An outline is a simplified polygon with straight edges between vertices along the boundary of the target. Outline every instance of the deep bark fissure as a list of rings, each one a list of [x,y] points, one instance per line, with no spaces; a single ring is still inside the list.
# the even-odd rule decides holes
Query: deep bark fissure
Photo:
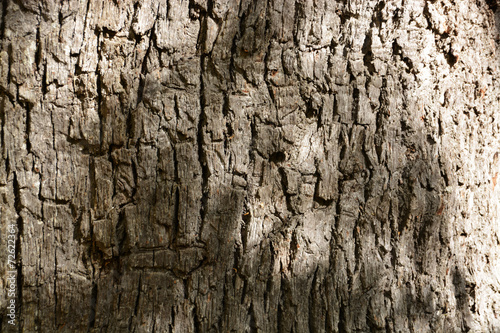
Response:
[[[5,30],[7,13],[8,1],[10,0],[2,0],[2,19],[0,27],[0,40],[4,40],[5,34]]]
[[[21,189],[17,178],[17,174],[18,173],[14,172],[13,177],[14,201],[17,217],[16,224],[17,228],[16,249],[16,262],[17,266],[16,273],[17,302],[17,307],[16,311],[19,316],[18,322],[18,326],[19,332],[22,332],[21,316],[23,309],[23,285],[24,277],[23,279],[22,258],[23,253],[22,244],[22,237],[24,233],[24,221],[21,213],[23,208],[21,198]]]
[[[36,42],[35,61],[36,67],[38,72],[40,73],[41,68],[40,67],[42,60],[42,47],[40,30],[40,26],[41,22],[39,21],[36,31]]]
[[[200,225],[202,225],[206,222],[207,205],[209,197],[209,190],[208,188],[210,176],[203,145],[204,143],[204,127],[206,123],[206,117],[205,110],[206,104],[204,93],[204,77],[203,77],[205,70],[208,66],[206,64],[207,59],[205,55],[202,55],[200,59],[201,68],[200,69],[200,88],[199,95],[200,113],[197,126],[197,147],[198,159],[201,170],[202,183],[201,188],[202,193],[200,209],[200,219],[201,217]]]
[[[91,298],[90,309],[90,313],[88,325],[88,330],[86,331],[90,332],[92,328],[93,329],[95,325],[96,313],[96,309],[98,293],[98,288],[96,283],[93,283],[92,288]],[[117,303],[120,304],[120,302]]]
[[[128,327],[129,331],[132,331],[132,325],[135,318],[136,320],[139,309],[139,304],[141,292],[142,282],[142,273],[139,277],[139,279],[136,290],[137,294],[136,298],[134,302],[133,314],[134,315],[129,318],[129,323]],[[174,317],[175,316],[172,316],[172,322]]]

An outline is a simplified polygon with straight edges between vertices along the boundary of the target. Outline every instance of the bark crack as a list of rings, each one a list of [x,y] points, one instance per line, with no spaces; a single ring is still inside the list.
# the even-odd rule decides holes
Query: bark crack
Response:
[[[133,319],[137,317],[139,306],[140,297],[142,282],[142,273],[139,277],[139,279],[137,289],[137,295],[134,306],[133,316],[130,317],[128,327],[129,331],[132,331],[132,327]]]
[[[2,19],[0,27],[0,36],[1,36],[0,40],[4,41],[5,33],[5,24],[7,13],[8,0],[3,0],[2,3]]]
[[[21,190],[18,181],[16,172],[14,172],[13,184],[14,192],[14,200],[15,208],[17,216],[17,222],[18,236],[16,240],[16,253],[17,271],[16,282],[18,291],[17,306],[19,316],[19,320],[21,320],[21,316],[23,303],[23,284],[22,255],[22,236],[24,232],[24,221],[21,214],[22,209],[21,194]],[[19,332],[22,332],[22,325],[19,321]]]
[[[31,109],[29,103],[26,103],[26,120],[25,139],[26,149],[28,153],[28,155],[31,151],[30,132],[31,134]]]
[[[97,284],[93,280],[92,285],[91,299],[90,308],[89,321],[88,326],[88,330],[86,331],[90,332],[92,328],[94,328],[95,324],[96,312],[96,306],[97,302],[98,290]],[[119,300],[120,302],[121,295],[120,293],[120,297]],[[118,309],[119,307],[119,302],[118,304]]]
[[[202,194],[200,210],[201,226],[203,226],[207,212],[209,175],[209,169],[206,160],[206,154],[203,146],[204,138],[204,127],[206,124],[206,114],[205,110],[206,104],[205,94],[204,70],[207,60],[207,55],[203,54],[202,53],[200,61],[200,89],[199,93],[200,111],[200,115],[198,121],[197,135],[198,157],[202,173]],[[202,46],[207,41],[203,40],[201,43]]]

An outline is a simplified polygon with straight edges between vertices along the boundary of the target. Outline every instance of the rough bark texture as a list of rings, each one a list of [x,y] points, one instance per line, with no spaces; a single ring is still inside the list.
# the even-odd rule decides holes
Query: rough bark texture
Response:
[[[1,253],[0,331],[6,332],[500,332],[500,238],[498,173],[500,169],[500,74],[496,52],[499,36],[495,21],[496,1],[410,0],[133,0],[3,0],[0,6],[0,94],[1,148],[0,157]],[[8,324],[6,285],[7,224],[17,224],[17,326]]]

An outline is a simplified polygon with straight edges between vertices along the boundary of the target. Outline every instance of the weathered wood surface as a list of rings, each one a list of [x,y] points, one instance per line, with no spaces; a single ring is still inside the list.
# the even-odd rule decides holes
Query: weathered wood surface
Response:
[[[6,273],[6,225],[18,224],[18,321],[14,329],[8,323],[5,273],[0,281],[1,332],[500,332],[500,239],[498,171],[500,146],[498,30],[493,1],[355,0],[338,1],[320,0],[87,0],[3,0],[0,9],[0,106],[1,138],[0,167],[1,234],[0,271]]]

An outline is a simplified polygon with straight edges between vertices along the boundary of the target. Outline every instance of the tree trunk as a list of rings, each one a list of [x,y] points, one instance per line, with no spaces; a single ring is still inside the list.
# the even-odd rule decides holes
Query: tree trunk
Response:
[[[500,167],[500,81],[495,1],[409,0],[87,0],[3,0],[0,9],[0,88],[1,150],[0,154],[1,250],[0,332],[500,332],[500,208],[497,178]]]

